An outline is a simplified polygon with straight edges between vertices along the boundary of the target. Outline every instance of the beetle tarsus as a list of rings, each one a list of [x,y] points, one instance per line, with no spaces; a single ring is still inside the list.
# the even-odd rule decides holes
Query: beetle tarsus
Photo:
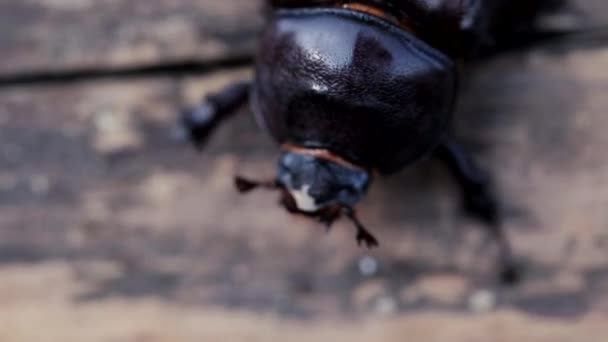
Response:
[[[368,249],[369,249],[380,246],[376,238],[370,233],[366,230],[358,227],[358,231],[356,237],[357,242],[359,246],[362,246],[364,243]]]
[[[271,181],[258,181],[247,179],[243,177],[239,176],[235,176],[234,181],[235,186],[237,190],[241,193],[247,193],[257,188],[262,187],[270,190],[274,190],[278,188],[277,182],[273,180]]]
[[[447,166],[456,179],[462,190],[462,202],[464,210],[470,215],[486,224],[490,226],[500,226],[500,220],[498,210],[498,202],[495,196],[491,190],[490,180],[487,173],[478,167],[464,147],[458,143],[452,141],[442,144],[438,150],[438,156]]]
[[[505,284],[512,285],[518,282],[521,277],[520,272],[520,267],[514,262],[509,242],[502,226],[498,208],[498,202],[491,188],[490,180],[487,174],[478,167],[463,146],[456,142],[450,141],[442,144],[438,150],[438,156],[447,166],[456,179],[462,189],[463,207],[467,214],[483,223],[485,228],[497,244],[499,249],[499,272],[501,280]]]
[[[362,224],[357,217],[353,209],[352,208],[344,207],[343,210],[345,214],[354,224],[357,230],[356,239],[358,245],[361,246],[364,244],[370,249],[379,246],[379,242]]]
[[[202,150],[205,143],[217,124],[217,110],[209,103],[205,103],[198,107],[182,111],[181,118],[181,124],[185,132],[187,137],[197,150]]]
[[[494,239],[497,243],[499,248],[499,257],[498,261],[499,273],[499,278],[502,284],[509,286],[515,285],[519,283],[523,275],[523,266],[514,258],[510,244],[499,222],[495,225],[489,225],[487,226]]]
[[[198,150],[202,150],[209,137],[222,121],[236,113],[238,108],[248,100],[249,90],[250,86],[248,82],[241,82],[229,86],[217,93],[208,95],[200,106],[182,111],[180,123],[187,137]]]
[[[520,282],[523,274],[522,266],[513,260],[509,260],[503,262],[501,266],[500,273],[499,275],[501,283],[509,286],[514,285]]]
[[[253,190],[259,186],[259,183],[243,178],[239,176],[235,176],[234,182],[235,186],[240,193],[245,193],[249,192]]]

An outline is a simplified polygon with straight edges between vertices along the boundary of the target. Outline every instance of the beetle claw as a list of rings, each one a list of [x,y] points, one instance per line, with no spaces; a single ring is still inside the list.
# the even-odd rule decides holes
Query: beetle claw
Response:
[[[356,240],[358,245],[361,246],[365,244],[368,249],[374,248],[379,246],[379,242],[361,223],[356,216],[353,209],[348,207],[344,207],[343,209],[347,217],[351,219],[351,221],[355,224],[357,231]]]
[[[364,230],[359,230],[356,237],[358,245],[361,246],[363,245],[361,244],[365,244],[368,249],[369,249],[380,246],[377,240],[373,235],[368,232]]]

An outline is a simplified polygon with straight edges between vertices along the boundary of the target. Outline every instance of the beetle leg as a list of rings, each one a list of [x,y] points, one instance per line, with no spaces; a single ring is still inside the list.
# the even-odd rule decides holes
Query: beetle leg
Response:
[[[357,232],[356,236],[356,240],[359,246],[365,244],[368,249],[374,248],[379,246],[379,243],[375,236],[370,233],[363,225],[359,220],[356,215],[352,208],[342,208],[345,214],[354,224],[356,228]]]
[[[517,282],[519,278],[519,270],[514,260],[509,242],[502,227],[501,220],[498,210],[498,202],[491,188],[491,183],[488,174],[479,167],[475,163],[470,155],[463,146],[456,142],[449,141],[442,144],[437,150],[438,156],[447,166],[456,179],[462,190],[463,202],[464,209],[468,214],[484,223],[485,227],[498,244],[500,254],[501,278],[504,283],[512,284]]]
[[[281,187],[280,183],[275,180],[261,181],[251,180],[237,175],[234,179],[235,186],[240,193],[247,193],[257,188],[263,188],[267,189],[272,190],[280,189]]]
[[[237,109],[248,100],[250,86],[250,82],[241,82],[229,86],[217,93],[208,95],[200,106],[192,109],[184,110],[181,115],[181,125],[187,138],[194,144],[196,148],[201,149],[213,130],[218,127],[221,122],[237,112]]]

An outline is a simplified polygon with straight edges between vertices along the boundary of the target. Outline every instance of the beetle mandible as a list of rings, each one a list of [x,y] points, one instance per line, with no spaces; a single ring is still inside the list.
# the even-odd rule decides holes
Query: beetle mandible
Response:
[[[448,134],[461,74],[458,64],[485,49],[490,50],[515,34],[528,31],[540,11],[556,4],[554,0],[370,0],[344,1],[311,0],[273,0],[268,2],[270,17],[261,39],[255,65],[255,75],[253,81],[238,83],[207,97],[201,106],[183,113],[182,122],[195,146],[201,147],[215,127],[248,101],[258,123],[281,146],[276,178],[270,181],[255,181],[238,177],[234,180],[239,191],[247,192],[259,186],[280,191],[280,202],[289,212],[313,217],[329,226],[343,215],[355,224],[357,242],[373,248],[379,241],[358,221],[354,208],[370,187],[373,173],[391,174],[431,154],[444,161],[462,189],[464,207],[469,214],[483,222],[499,245],[502,275],[506,281],[517,277],[508,242],[501,227],[497,201],[491,189],[488,175],[476,165],[465,149]]]

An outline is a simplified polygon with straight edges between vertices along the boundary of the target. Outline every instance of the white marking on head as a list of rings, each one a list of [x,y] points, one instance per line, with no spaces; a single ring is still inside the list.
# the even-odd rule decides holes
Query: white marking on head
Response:
[[[303,185],[300,190],[289,189],[290,193],[294,199],[299,210],[306,212],[313,212],[317,211],[320,207],[315,204],[315,200],[309,194],[310,185]]]

